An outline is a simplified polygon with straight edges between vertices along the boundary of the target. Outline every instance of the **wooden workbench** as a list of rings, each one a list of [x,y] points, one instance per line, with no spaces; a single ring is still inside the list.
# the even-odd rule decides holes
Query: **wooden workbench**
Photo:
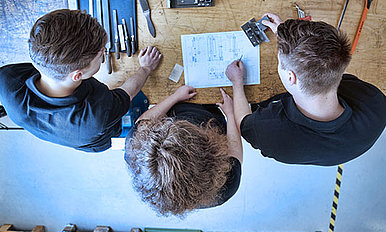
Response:
[[[153,39],[147,29],[146,21],[138,3],[138,35],[140,48],[150,45],[156,45],[164,56],[159,67],[149,78],[143,90],[149,98],[151,103],[158,103],[167,96],[173,93],[175,89],[184,84],[183,75],[177,84],[167,79],[176,62],[182,65],[182,57],[180,35],[186,34],[240,30],[240,26],[253,17],[259,19],[265,11],[279,14],[284,19],[297,17],[296,11],[292,1],[256,0],[215,0],[215,6],[206,8],[169,9],[166,6],[166,0],[148,0],[152,11],[152,18],[156,29],[157,37]],[[45,0],[37,2],[30,0],[21,2],[16,0],[0,1],[0,5],[3,10],[0,14],[1,21],[0,32],[0,65],[28,61],[28,47],[27,43],[30,29],[37,18],[46,13],[57,8],[65,8],[65,0]],[[371,5],[357,48],[347,72],[357,75],[358,77],[375,85],[386,94],[386,45],[385,41],[386,29],[386,0],[374,0]],[[261,85],[246,86],[246,93],[250,102],[258,102],[284,90],[277,73],[276,41],[272,33],[267,32],[271,42],[261,44]],[[316,0],[310,1],[300,0],[296,3],[312,16],[312,20],[322,20],[335,26],[338,22],[345,0]],[[112,88],[117,87],[139,67],[137,57],[129,58],[123,52],[120,60],[114,60],[114,74],[105,76],[105,67],[101,67],[101,71],[95,76]],[[356,31],[362,12],[364,0],[350,0],[341,28],[352,40]],[[197,89],[198,94],[192,101],[210,104],[221,100],[218,88],[210,88],[208,89]],[[227,86],[226,91],[232,95],[231,88]]]
[[[151,103],[158,103],[167,96],[173,93],[175,89],[184,84],[183,75],[177,84],[169,80],[168,76],[176,63],[183,65],[180,35],[189,34],[241,30],[240,26],[254,16],[257,20],[266,12],[278,13],[283,20],[298,17],[292,1],[275,1],[253,0],[244,1],[236,0],[216,0],[215,7],[199,8],[171,9],[166,8],[166,0],[149,0],[153,20],[157,34],[156,38],[152,38],[148,31],[145,19],[138,4],[138,25],[139,47],[142,48],[149,45],[154,45],[163,53],[164,57],[159,67],[149,78],[143,89],[144,93],[148,96]],[[386,93],[386,51],[385,38],[386,1],[374,0],[371,6],[356,50],[347,72],[357,75],[358,77],[375,85]],[[271,42],[262,44],[260,48],[261,56],[261,85],[245,86],[247,98],[251,102],[257,102],[284,91],[277,72],[277,62],[276,41],[272,32],[267,32]],[[311,15],[313,20],[317,21],[321,20],[336,26],[338,22],[345,0],[316,0],[312,1],[297,1],[298,5]],[[120,85],[132,73],[139,67],[137,58],[128,58],[124,53],[121,59],[114,61],[114,74],[106,75],[104,66],[97,77],[112,88]],[[341,28],[348,34],[349,38],[353,39],[357,28],[364,4],[362,0],[354,0],[349,3]],[[197,89],[198,94],[192,102],[207,103],[215,103],[221,100],[218,88]],[[232,95],[231,87],[226,87],[226,91]]]

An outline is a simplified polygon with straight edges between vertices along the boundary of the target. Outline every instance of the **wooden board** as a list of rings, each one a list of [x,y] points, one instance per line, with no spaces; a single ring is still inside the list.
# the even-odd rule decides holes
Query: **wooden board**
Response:
[[[157,37],[153,39],[147,29],[146,21],[138,3],[138,35],[140,48],[150,45],[154,45],[158,47],[164,56],[159,67],[149,78],[143,89],[151,103],[158,103],[171,94],[180,86],[184,84],[183,75],[177,84],[167,79],[176,62],[182,65],[182,57],[180,35],[187,34],[239,30],[241,25],[253,17],[260,18],[264,12],[278,13],[284,19],[297,17],[296,11],[292,1],[256,0],[241,1],[237,0],[216,0],[214,7],[203,8],[171,9],[166,8],[166,0],[148,0],[152,11],[152,18],[156,29]],[[52,10],[65,7],[65,0],[22,1],[9,0],[0,2],[0,7],[5,10],[0,12],[0,18],[3,23],[0,29],[0,65],[12,63],[29,61],[27,41],[31,27],[38,17]],[[386,1],[374,0],[371,5],[356,51],[347,71],[376,86],[386,93],[386,45],[385,41],[386,29]],[[261,85],[246,86],[246,93],[249,101],[257,102],[284,91],[277,72],[276,42],[272,32],[267,32],[271,42],[261,44]],[[333,25],[337,25],[345,0],[301,0],[295,2],[312,16],[312,20],[321,20]],[[114,75],[107,75],[103,66],[96,77],[113,89],[120,85],[139,68],[137,57],[130,58],[123,53],[120,60],[113,60]],[[350,0],[341,28],[353,39],[359,22],[364,4],[364,0]],[[219,102],[221,98],[218,88],[197,89],[198,94],[192,102],[207,103]],[[227,86],[226,91],[232,95],[231,88]]]
[[[166,8],[166,0],[149,0],[153,20],[157,34],[156,38],[152,38],[148,31],[145,19],[138,5],[138,27],[139,47],[142,48],[149,45],[157,46],[164,56],[159,68],[150,76],[143,89],[144,93],[148,96],[151,103],[158,103],[171,94],[180,86],[184,84],[183,75],[177,84],[167,79],[176,63],[182,65],[182,57],[180,35],[188,34],[240,30],[240,26],[254,16],[257,20],[266,12],[278,13],[283,20],[298,17],[292,1],[276,1],[254,0],[245,1],[231,0],[215,0],[215,7],[200,8],[170,9]],[[375,85],[386,94],[386,46],[385,42],[386,24],[386,1],[375,0],[371,5],[357,48],[347,71]],[[277,62],[276,41],[272,32],[267,32],[271,42],[261,44],[261,85],[246,86],[246,94],[249,102],[259,102],[285,90],[280,81],[277,71]],[[345,0],[321,0],[307,1],[295,1],[307,13],[311,14],[313,20],[324,21],[333,25],[337,25]],[[101,71],[97,74],[97,78],[104,82],[111,88],[121,85],[139,66],[137,58],[129,58],[123,53],[120,60],[114,60],[114,72],[111,76],[106,74],[105,67],[101,67]],[[342,25],[340,29],[348,33],[349,38],[353,39],[357,28],[364,4],[362,0],[350,0]],[[192,102],[205,103],[212,103],[219,102],[221,98],[218,88],[207,88],[205,89],[197,89],[198,94]],[[227,86],[226,91],[232,95],[231,88]]]

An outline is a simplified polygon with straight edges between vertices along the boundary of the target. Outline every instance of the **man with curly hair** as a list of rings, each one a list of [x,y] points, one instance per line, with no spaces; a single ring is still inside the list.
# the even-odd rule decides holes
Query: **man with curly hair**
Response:
[[[327,23],[290,19],[284,22],[276,14],[266,13],[270,20],[262,22],[276,34],[278,49],[278,71],[281,81],[288,92],[273,97],[256,105],[253,113],[249,106],[244,92],[242,79],[244,71],[243,62],[236,61],[229,65],[226,71],[227,76],[233,82],[234,106],[234,112],[237,124],[242,136],[255,148],[261,150],[262,155],[290,164],[309,164],[327,166],[340,164],[352,160],[367,151],[375,142],[385,128],[386,120],[386,99],[384,94],[374,86],[344,72],[350,61],[351,57],[350,53],[351,47],[346,36]]]
[[[196,93],[194,88],[189,86],[182,86],[173,94],[160,103],[144,113],[138,120],[126,139],[125,159],[132,174],[133,186],[139,193],[143,201],[149,203],[158,214],[183,216],[194,209],[212,207],[223,204],[235,194],[239,186],[241,174],[242,151],[241,138],[234,119],[232,99],[221,89],[224,102],[218,104],[227,117],[227,121],[216,105],[205,105],[186,103],[178,103],[193,97]]]
[[[157,67],[162,56],[156,48],[150,46],[140,52],[138,57],[141,68],[119,88],[112,90],[92,77],[100,68],[107,39],[106,32],[96,19],[85,13],[75,10],[62,9],[51,12],[38,19],[32,28],[29,40],[29,53],[33,63],[12,64],[0,68],[0,98],[10,117],[13,121],[41,139],[88,152],[98,152],[103,151],[111,147],[111,138],[121,134],[121,118],[129,109],[130,101],[141,89],[150,73]]]

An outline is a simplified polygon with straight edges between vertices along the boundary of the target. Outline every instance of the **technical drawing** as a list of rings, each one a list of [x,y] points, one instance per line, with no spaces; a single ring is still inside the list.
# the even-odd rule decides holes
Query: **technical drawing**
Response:
[[[230,86],[232,84],[225,75],[225,71],[228,65],[235,60],[242,58],[246,73],[244,77],[244,84],[259,84],[260,80],[259,47],[253,47],[242,31],[236,31],[234,32],[226,32],[199,34],[187,35],[181,36],[184,68],[185,84],[198,88],[225,86]]]

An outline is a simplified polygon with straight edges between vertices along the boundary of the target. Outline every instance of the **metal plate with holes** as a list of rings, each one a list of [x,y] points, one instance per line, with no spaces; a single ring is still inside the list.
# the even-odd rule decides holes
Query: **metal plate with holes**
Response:
[[[167,0],[167,7],[170,8],[181,8],[198,7],[203,7],[214,6],[214,0]]]

